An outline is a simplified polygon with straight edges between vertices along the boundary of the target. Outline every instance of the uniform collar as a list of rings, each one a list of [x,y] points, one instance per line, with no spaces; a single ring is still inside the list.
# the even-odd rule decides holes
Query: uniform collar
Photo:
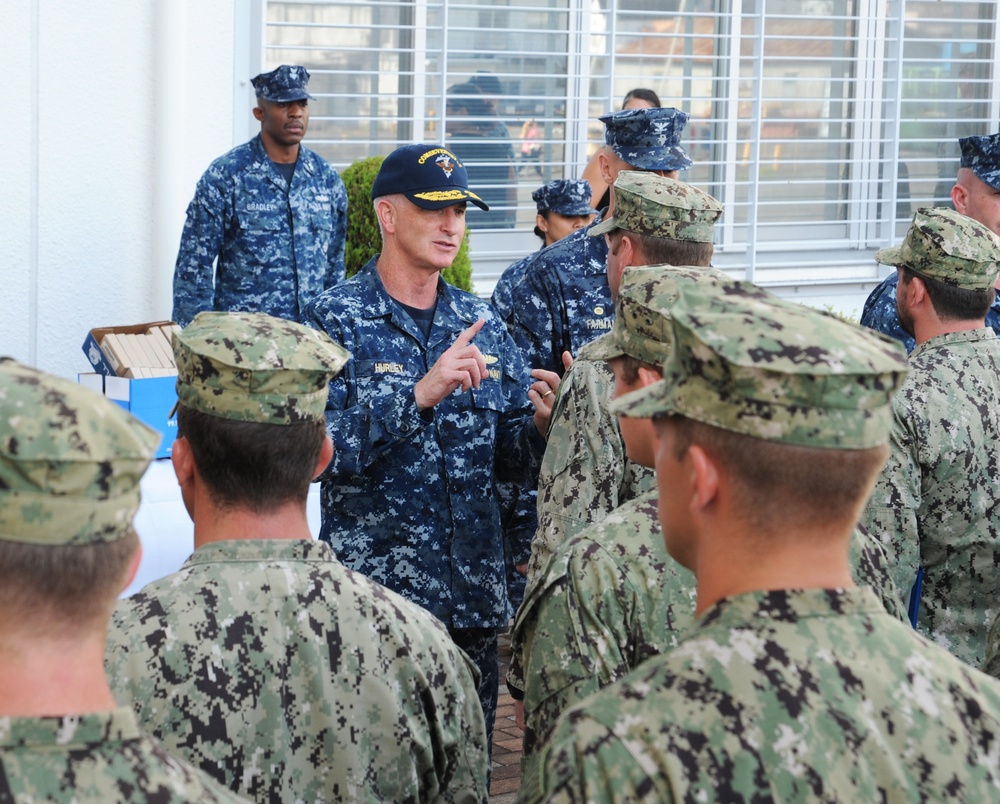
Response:
[[[131,708],[121,707],[110,711],[80,715],[49,717],[26,717],[22,718],[0,717],[0,747],[17,748],[53,747],[57,746],[67,750],[81,750],[90,745],[113,741],[137,740],[141,735]]]

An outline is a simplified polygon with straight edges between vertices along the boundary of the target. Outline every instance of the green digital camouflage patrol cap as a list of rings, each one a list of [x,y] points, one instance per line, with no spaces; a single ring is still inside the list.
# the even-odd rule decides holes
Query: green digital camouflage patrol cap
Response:
[[[655,237],[711,243],[714,238],[714,228],[723,211],[721,204],[713,197],[689,184],[645,171],[621,171],[614,184],[614,214],[589,230],[590,236],[601,236],[617,228]]]
[[[626,355],[646,363],[661,366],[669,355],[673,340],[670,310],[678,297],[680,287],[689,283],[719,284],[734,281],[724,273],[712,267],[659,265],[630,267],[624,272],[616,303],[616,314],[611,331],[585,346],[587,359],[609,360]]]
[[[330,380],[339,373],[351,355],[326,334],[294,322],[260,313],[232,312],[201,312],[172,339],[178,371],[177,391],[178,403],[207,414],[237,421],[287,425],[302,421],[323,419]]]
[[[80,545],[114,541],[129,533],[140,501],[140,481],[160,442],[160,434],[139,421],[117,404],[73,382],[33,369],[7,357],[0,359],[0,540],[49,546]]]
[[[881,249],[876,254],[876,262],[897,267],[904,266],[921,276],[937,280],[967,290],[985,290],[993,286],[1000,271],[1000,238],[984,225],[973,219],[947,208],[922,208],[917,211],[900,247]]]
[[[841,320],[832,315],[780,299],[750,283],[735,281],[716,285],[688,283],[682,286],[672,312],[674,346],[664,365],[664,380],[618,399],[610,409],[620,415],[643,418],[675,413],[700,422],[769,441],[814,448],[866,449],[888,442],[892,423],[891,399],[907,373],[907,358],[903,346],[895,340]]]

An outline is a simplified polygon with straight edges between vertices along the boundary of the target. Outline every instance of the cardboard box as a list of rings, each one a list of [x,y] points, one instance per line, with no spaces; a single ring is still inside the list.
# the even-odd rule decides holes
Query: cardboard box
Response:
[[[171,321],[158,321],[147,323],[130,325],[95,328],[89,332],[83,344],[83,351],[94,370],[101,374],[109,376],[117,376],[117,368],[102,350],[100,344],[106,334],[129,334],[146,333],[150,327],[175,326]]]
[[[113,400],[149,426],[159,431],[163,437],[156,453],[155,458],[169,457],[176,437],[177,425],[176,417],[168,417],[176,402],[176,376],[141,379],[131,379],[97,373],[84,373],[77,376],[79,382]]]

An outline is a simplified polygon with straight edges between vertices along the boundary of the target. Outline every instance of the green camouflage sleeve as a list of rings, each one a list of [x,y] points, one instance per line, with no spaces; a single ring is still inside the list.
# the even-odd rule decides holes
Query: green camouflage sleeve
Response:
[[[991,627],[987,639],[983,671],[995,678],[1000,679],[1000,615],[997,616]]]
[[[856,583],[870,587],[879,597],[886,611],[898,620],[908,621],[907,613],[894,580],[889,562],[882,544],[870,535],[862,525],[853,531],[850,546],[850,562],[853,577]]]
[[[907,595],[916,578],[920,563],[920,547],[917,515],[921,497],[921,476],[912,428],[899,406],[894,403],[895,415],[890,444],[890,456],[878,478],[874,489],[862,514],[862,523],[871,535],[882,543],[890,564],[893,580],[900,595]]]
[[[539,476],[538,497],[538,527],[532,544],[528,570],[529,586],[544,570],[549,557],[559,545],[593,522],[597,522],[624,502],[652,489],[656,485],[652,471],[627,460],[617,418],[608,411],[613,394],[614,378],[605,362],[586,359],[584,352],[574,363],[562,379],[550,422],[545,451]]]
[[[584,708],[575,710],[557,724],[551,740],[541,752],[534,763],[526,768],[518,796],[518,804],[580,804],[594,802],[661,802],[668,804],[676,800],[669,775],[660,767],[653,773],[643,771],[625,743],[603,724],[588,717]]]

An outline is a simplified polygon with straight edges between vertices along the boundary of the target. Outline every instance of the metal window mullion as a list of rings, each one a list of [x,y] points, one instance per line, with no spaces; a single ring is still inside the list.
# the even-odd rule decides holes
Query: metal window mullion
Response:
[[[412,107],[413,117],[410,141],[424,141],[427,128],[427,84],[428,80],[426,67],[427,61],[427,36],[428,4],[427,0],[415,0],[414,7],[413,72],[413,103]]]
[[[568,166],[585,166],[586,158],[589,111],[589,91],[591,68],[588,42],[590,38],[590,13],[585,0],[571,0],[571,7],[567,22],[568,47],[567,62],[567,86],[564,157]]]
[[[757,204],[759,199],[760,177],[760,144],[762,133],[762,106],[765,29],[766,0],[759,0],[760,4],[756,13],[753,64],[753,74],[754,88],[751,109],[752,134],[749,174],[749,186],[747,216],[747,260],[745,270],[745,279],[754,282],[757,258],[757,245],[758,225]]]
[[[725,67],[725,96],[717,100],[716,114],[716,140],[722,144],[720,164],[721,171],[719,196],[724,208],[731,211],[735,206],[737,195],[736,173],[739,155],[738,131],[739,125],[738,113],[739,107],[740,59],[742,36],[743,0],[731,0],[731,13],[726,17],[720,15],[715,37],[717,50]],[[736,217],[731,213],[722,217],[720,251],[735,246]],[[721,30],[727,26],[729,30]]]

